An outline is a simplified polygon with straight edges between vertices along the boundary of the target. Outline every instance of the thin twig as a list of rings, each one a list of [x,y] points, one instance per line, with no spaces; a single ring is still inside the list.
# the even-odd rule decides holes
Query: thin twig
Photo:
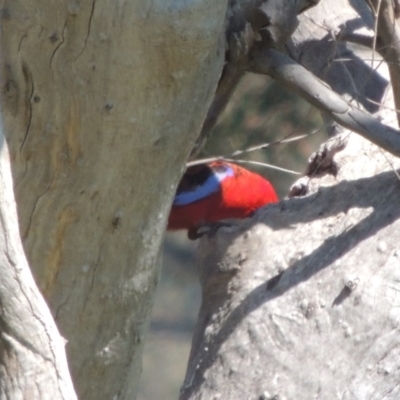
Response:
[[[387,106],[380,102],[377,102],[373,100],[368,98],[369,97],[365,97],[367,101],[371,103],[379,106],[384,109],[398,113],[400,113],[400,110],[392,107]]]
[[[378,2],[377,9],[375,10],[372,4],[368,1],[374,14],[375,19],[374,26],[374,32],[372,48],[372,55],[371,68],[373,68],[373,63],[374,65],[376,47],[378,36],[378,30],[379,16],[382,0],[378,0]]]
[[[229,157],[234,157],[251,152],[259,150],[263,150],[270,147],[275,145],[288,143],[300,140],[319,131],[322,128],[317,128],[319,129],[316,129],[310,133],[297,136],[290,138],[291,137],[278,140],[268,143],[266,143],[248,148],[243,150],[238,150],[230,154]]]
[[[301,135],[294,137],[288,137],[274,141],[269,143],[265,143],[261,145],[254,146],[250,148],[243,150],[239,150],[229,154],[209,157],[188,162],[186,165],[186,168],[207,163],[220,160],[227,160],[240,155],[254,151],[261,150],[265,149],[272,146],[280,144],[288,143],[300,140],[319,131],[323,127],[321,127],[317,129],[308,134]]]
[[[303,175],[299,172],[280,167],[271,164],[249,160],[231,159],[224,158],[224,161],[232,162],[242,164],[249,164],[261,166],[279,171],[284,172],[295,175]]]

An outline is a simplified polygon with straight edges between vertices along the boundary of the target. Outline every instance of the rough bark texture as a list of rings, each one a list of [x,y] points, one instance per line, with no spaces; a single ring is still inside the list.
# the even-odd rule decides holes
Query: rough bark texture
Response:
[[[58,332],[49,310],[34,281],[23,251],[19,232],[16,207],[14,198],[9,156],[5,140],[0,126],[0,223],[0,344],[0,398],[12,400],[29,399],[38,399],[49,400],[58,399],[71,400],[76,399],[68,369],[65,351],[65,343]]]
[[[357,135],[339,129],[340,133],[311,160],[312,165],[322,155],[344,147],[324,169],[337,174],[304,178],[299,186],[308,187],[309,196],[289,199],[258,212],[253,219],[229,228],[221,228],[214,237],[202,239],[199,250],[199,266],[203,291],[203,300],[195,333],[186,377],[180,399],[302,399],[398,399],[400,395],[400,319],[399,315],[400,219],[399,203],[400,179],[393,169],[400,168],[400,161]],[[378,106],[368,100],[383,101],[387,88],[389,74],[385,71],[381,74],[374,70],[378,63],[371,66],[371,51],[354,45],[347,46],[334,40],[334,33],[346,22],[346,29],[368,33],[366,27],[374,27],[371,15],[364,1],[326,0],[303,16],[288,48],[293,58],[331,85],[339,94],[370,111],[378,111]],[[385,122],[394,127],[397,122],[395,113],[379,111]],[[386,96],[386,105],[393,106],[390,96]]]
[[[21,232],[25,250],[36,280],[50,307],[63,336],[68,340],[67,351],[73,377],[79,396],[84,399],[134,398],[140,372],[142,343],[158,275],[159,253],[171,200],[182,169],[199,131],[214,93],[224,60],[224,22],[227,1],[201,0],[112,1],[100,0],[87,1],[3,0],[1,46],[2,78],[2,102],[6,135],[10,148]]]
[[[222,229],[214,239],[203,241],[200,246],[203,293],[204,299],[201,310],[190,363],[181,399],[244,399],[396,399],[400,397],[399,341],[400,319],[398,314],[400,285],[399,280],[399,209],[400,181],[389,167],[380,150],[359,138],[352,136],[342,157],[347,166],[339,169],[338,182],[332,176],[317,183],[325,186],[306,198],[287,200],[260,213],[254,221],[232,230]],[[379,162],[370,164],[371,158]]]

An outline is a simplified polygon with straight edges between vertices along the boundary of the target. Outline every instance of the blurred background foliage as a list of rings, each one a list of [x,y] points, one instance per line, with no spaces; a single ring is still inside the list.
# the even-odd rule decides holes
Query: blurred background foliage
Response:
[[[241,150],[287,137],[308,134],[306,138],[291,143],[275,145],[267,149],[241,155],[238,159],[267,163],[303,173],[309,156],[327,138],[319,112],[302,99],[288,92],[265,76],[248,74],[241,81],[219,121],[199,158],[231,154],[237,150]],[[196,243],[188,240],[185,232],[167,233],[164,246],[163,268],[143,357],[143,371],[138,400],[174,400],[178,398],[180,387],[183,381],[190,349],[192,335],[201,299],[200,289],[197,277],[195,255]],[[299,177],[264,167],[244,164],[244,166],[265,176],[272,182],[281,198],[285,197],[291,184]]]

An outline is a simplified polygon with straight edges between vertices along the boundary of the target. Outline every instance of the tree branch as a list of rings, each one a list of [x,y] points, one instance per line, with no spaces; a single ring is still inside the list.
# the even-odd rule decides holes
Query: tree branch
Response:
[[[325,83],[295,61],[287,56],[273,49],[269,49],[262,45],[258,45],[253,52],[253,60],[251,68],[252,72],[261,73],[268,75],[280,82],[285,87],[301,96],[318,108],[329,115],[339,124],[363,136],[380,147],[397,156],[400,156],[400,132],[393,128],[383,124],[369,114],[352,105],[336,93]]]
[[[388,65],[394,96],[395,108],[400,111],[400,31],[396,22],[395,9],[392,0],[371,0],[366,3],[371,7],[373,7],[373,11],[377,20],[377,32],[375,32],[376,37],[382,43],[379,52],[384,58]],[[399,125],[400,125],[400,116],[399,112],[396,112]],[[396,3],[395,7],[398,7],[398,3]]]
[[[279,0],[248,0],[239,2],[231,1],[228,16],[228,26],[226,33],[228,44],[225,66],[217,88],[215,96],[203,125],[201,132],[191,155],[192,160],[199,154],[221,114],[228,103],[237,85],[244,74],[248,70],[249,56],[254,44],[256,37],[262,37],[265,43],[276,48],[282,48],[298,26],[298,20],[297,16],[306,10],[318,4],[320,0],[283,1]]]
[[[10,168],[10,163],[8,150],[0,127],[0,185],[1,189],[0,202],[0,345],[0,398],[11,399],[76,400],[76,396],[68,369],[65,351],[65,341],[60,335],[48,308],[34,281],[23,250],[18,228],[17,213],[13,192],[13,185]]]
[[[380,117],[388,116],[388,124],[395,120],[386,107],[392,107],[390,96],[384,96],[388,85],[386,70],[377,69],[368,62],[370,51],[360,46],[348,46],[333,40],[331,33],[344,24],[357,29],[369,29],[374,25],[364,0],[326,0],[306,15],[287,46],[294,60],[276,50],[257,45],[252,53],[251,71],[269,75],[322,110],[330,117],[367,138],[342,130],[312,158],[308,178],[310,193],[307,197],[286,200],[261,210],[252,219],[220,230],[211,238],[204,237],[199,244],[198,261],[203,299],[193,340],[186,378],[180,396],[180,400],[198,400],[208,398],[234,399],[251,398],[262,400],[281,398],[294,399],[324,398],[397,400],[400,396],[399,339],[400,320],[396,311],[399,305],[398,254],[400,215],[398,204],[399,180],[394,170],[400,166],[400,159],[391,156],[372,144],[371,140],[398,156],[400,135],[396,129],[383,125],[370,115],[354,106],[344,99],[356,99],[367,108],[369,98],[383,105],[379,110]],[[334,91],[316,77],[323,76]],[[346,64],[334,61],[346,57]]]

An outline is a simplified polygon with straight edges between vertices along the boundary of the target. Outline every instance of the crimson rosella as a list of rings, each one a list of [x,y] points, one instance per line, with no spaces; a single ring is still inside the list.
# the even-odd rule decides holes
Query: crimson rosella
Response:
[[[179,183],[169,218],[167,230],[174,230],[187,229],[189,238],[194,239],[200,236],[196,233],[200,227],[227,219],[242,219],[248,217],[257,209],[267,204],[278,202],[278,197],[270,182],[261,176],[237,165],[223,161],[215,161],[210,163],[189,167]]]

